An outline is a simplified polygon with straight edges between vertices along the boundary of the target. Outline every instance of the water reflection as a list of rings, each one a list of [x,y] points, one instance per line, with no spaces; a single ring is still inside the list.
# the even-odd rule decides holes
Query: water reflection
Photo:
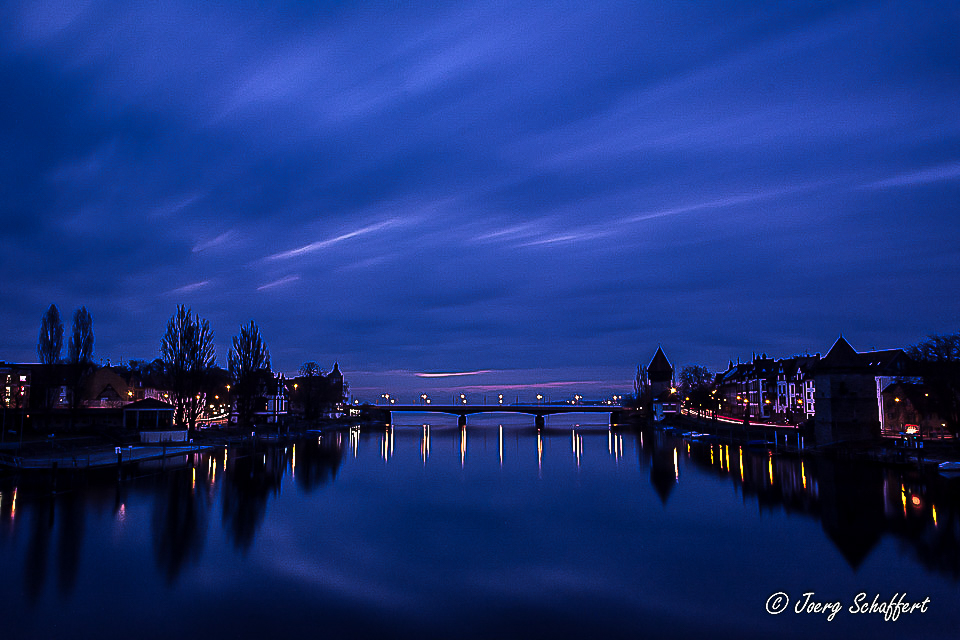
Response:
[[[278,530],[303,532],[286,519],[294,512],[312,528],[319,528],[320,508],[334,509],[345,519],[336,535],[350,540],[335,550],[349,556],[355,543],[373,558],[363,569],[383,564],[385,571],[396,570],[394,550],[416,546],[427,523],[444,532],[443,541],[462,542],[459,526],[471,531],[490,522],[510,521],[522,532],[527,511],[542,519],[564,509],[554,497],[631,495],[642,500],[601,500],[576,506],[598,518],[613,515],[625,524],[608,539],[633,539],[639,526],[674,526],[667,517],[679,513],[692,520],[687,509],[717,511],[717,495],[731,497],[721,504],[724,518],[802,516],[822,529],[820,544],[837,549],[836,567],[860,572],[886,536],[895,539],[923,571],[960,579],[960,483],[923,475],[915,469],[858,464],[814,456],[798,457],[709,438],[685,439],[654,431],[638,433],[593,425],[514,429],[498,422],[485,427],[445,425],[374,426],[307,436],[293,443],[236,443],[209,453],[131,467],[122,473],[62,475],[54,486],[47,478],[0,478],[0,555],[13,569],[0,579],[14,582],[18,597],[31,604],[82,599],[84,580],[102,569],[89,560],[94,549],[121,541],[133,546],[142,534],[145,559],[160,583],[185,588],[196,580],[196,566],[233,560],[247,568],[263,560],[262,544],[273,544]],[[401,511],[392,522],[417,521],[406,539],[394,531],[380,534],[396,544],[370,539],[382,519],[391,517],[391,502],[378,503],[380,510],[370,508],[362,499],[380,489]],[[490,484],[510,489],[510,500],[491,499]],[[695,545],[712,543],[695,528],[683,533]],[[500,575],[495,554],[477,554],[491,563],[488,575]],[[461,474],[469,445],[472,474]],[[542,562],[551,568],[559,563],[553,555]],[[450,471],[464,481],[448,483]],[[483,509],[468,503],[475,494]],[[282,490],[285,509],[276,508]],[[600,555],[584,555],[601,564]],[[499,527],[495,535],[511,534]],[[589,494],[599,485],[603,493]]]
[[[199,560],[203,553],[210,507],[209,492],[196,490],[194,476],[196,469],[191,467],[190,474],[181,469],[153,478],[153,490],[155,494],[152,517],[152,529],[154,553],[157,565],[169,585],[174,583],[184,567]],[[215,475],[215,459],[211,456],[207,466],[211,468],[208,487],[212,489]],[[125,519],[125,503],[120,508]]]
[[[686,464],[695,466],[699,472],[729,478],[744,500],[754,499],[761,514],[782,510],[789,513],[800,513],[819,520],[825,534],[853,570],[858,569],[885,535],[892,535],[909,545],[925,568],[960,580],[960,482],[924,474],[916,468],[887,466],[818,456],[806,458],[769,451],[764,446],[752,451],[736,444],[737,467],[731,470],[730,444],[722,444],[709,437],[694,441],[649,432],[638,437],[640,465],[650,467],[650,482],[664,506],[682,479],[676,455],[679,445],[686,451]]]

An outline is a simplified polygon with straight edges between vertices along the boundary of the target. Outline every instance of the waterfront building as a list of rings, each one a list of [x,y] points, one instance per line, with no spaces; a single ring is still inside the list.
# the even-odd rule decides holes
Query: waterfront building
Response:
[[[4,385],[0,388],[1,398],[3,408],[29,408],[32,371],[28,367],[20,365],[0,362],[0,384]]]
[[[659,347],[646,369],[647,381],[647,385],[650,393],[655,397],[675,387],[673,367],[665,355],[661,347]]]
[[[816,402],[815,425],[817,441],[820,445],[844,442],[873,440],[881,437],[884,414],[883,388],[888,387],[887,381],[900,380],[912,373],[911,360],[899,349],[858,353],[841,335],[829,352],[813,369]]]
[[[813,417],[815,401],[814,397],[815,385],[811,370],[820,359],[820,353],[813,355],[800,355],[776,361],[776,394],[773,401],[774,409],[774,415],[779,419],[792,424],[798,424]]]
[[[646,387],[650,397],[653,419],[660,422],[669,414],[676,414],[679,409],[679,395],[677,391],[674,376],[674,369],[660,346],[646,368]]]
[[[927,385],[915,382],[895,381],[884,388],[881,394],[883,410],[883,434],[889,436],[897,436],[901,434],[916,435],[922,438],[941,438],[948,435],[945,418],[939,415],[938,409],[943,406],[934,389]]]
[[[301,419],[312,420],[322,417],[335,417],[342,412],[345,399],[345,386],[343,374],[339,368],[339,364],[335,362],[332,370],[326,374],[307,376],[299,376],[287,381],[287,391],[289,395],[289,413]]]

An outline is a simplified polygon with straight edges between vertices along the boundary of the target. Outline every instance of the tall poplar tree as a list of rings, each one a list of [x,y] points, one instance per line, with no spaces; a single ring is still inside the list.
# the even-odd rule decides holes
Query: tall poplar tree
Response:
[[[37,351],[41,364],[48,365],[54,365],[60,361],[63,344],[64,327],[58,307],[52,303],[43,316],[38,339]]]

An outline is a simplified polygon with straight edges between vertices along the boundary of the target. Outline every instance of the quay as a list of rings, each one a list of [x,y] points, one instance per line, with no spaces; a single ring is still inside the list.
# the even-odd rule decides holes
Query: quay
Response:
[[[87,469],[102,468],[130,463],[201,452],[212,449],[214,445],[204,444],[185,444],[181,445],[145,445],[114,447],[101,446],[69,452],[57,452],[19,455],[7,454],[0,454],[0,467],[19,470]]]

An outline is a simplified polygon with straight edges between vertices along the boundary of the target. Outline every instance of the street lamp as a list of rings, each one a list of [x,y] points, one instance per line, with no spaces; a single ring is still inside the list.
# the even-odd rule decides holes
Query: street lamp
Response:
[[[538,393],[536,397],[537,401],[538,401],[538,405],[540,404],[543,398],[542,394],[540,394]]]

